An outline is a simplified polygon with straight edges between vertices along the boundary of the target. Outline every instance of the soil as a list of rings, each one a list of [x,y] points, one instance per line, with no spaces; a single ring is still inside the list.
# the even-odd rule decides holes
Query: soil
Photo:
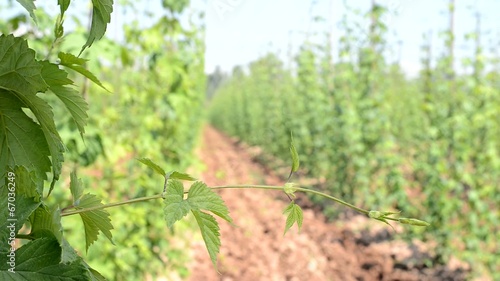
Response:
[[[219,219],[222,243],[216,272],[202,243],[195,244],[193,250],[194,260],[190,267],[190,280],[225,281],[268,280],[465,280],[468,268],[463,264],[431,267],[426,266],[431,258],[432,247],[417,241],[410,243],[392,239],[395,233],[405,228],[398,228],[394,231],[390,227],[361,215],[351,215],[334,223],[328,223],[322,213],[313,209],[305,196],[299,198],[304,210],[304,223],[299,233],[295,226],[284,236],[285,217],[282,212],[290,200],[281,192],[276,191],[231,189],[218,191],[228,206],[236,226],[233,226]],[[206,127],[203,134],[203,145],[199,152],[206,168],[201,177],[209,186],[232,184],[263,184],[282,185],[284,181],[253,160],[250,152],[237,141],[228,137],[211,127]]]

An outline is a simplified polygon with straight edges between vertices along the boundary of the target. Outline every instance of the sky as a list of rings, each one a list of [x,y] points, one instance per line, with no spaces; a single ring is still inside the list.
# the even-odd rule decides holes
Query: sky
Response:
[[[295,53],[304,41],[308,32],[331,30],[334,53],[338,48],[338,40],[343,31],[339,24],[343,15],[347,13],[344,3],[365,13],[370,8],[371,0],[318,0],[314,1],[296,0],[208,0],[204,3],[206,11],[206,72],[211,73],[218,65],[223,71],[230,72],[235,65],[245,65],[270,51],[278,54],[286,63],[289,59],[289,51]],[[376,0],[376,2],[389,8],[390,12],[383,18],[389,27],[388,39],[393,50],[389,57],[393,60],[399,61],[403,68],[410,76],[414,76],[420,68],[421,47],[423,42],[422,34],[429,32],[432,36],[433,53],[440,54],[444,40],[439,38],[439,33],[448,27],[447,5],[449,0]],[[500,42],[500,21],[497,20],[500,9],[500,1],[492,0],[456,0],[455,28],[456,32],[456,57],[462,58],[473,54],[473,42],[465,43],[464,35],[475,30],[475,13],[479,12],[481,16],[481,26],[484,32],[483,43],[489,46],[498,46]],[[314,23],[311,19],[319,15],[326,20],[322,23]],[[363,25],[369,26],[366,20]],[[460,68],[460,62],[455,65]],[[352,13],[348,13],[353,20]]]
[[[339,24],[343,15],[347,14],[350,20],[360,20],[347,11],[345,3],[365,14],[370,7],[372,0],[191,0],[191,11],[205,11],[206,41],[205,72],[212,73],[218,65],[224,72],[231,72],[234,66],[240,65],[244,66],[269,52],[276,53],[288,66],[308,34],[330,31],[332,35],[333,52],[337,53],[339,39],[344,31]],[[448,25],[447,7],[449,0],[374,0],[390,9],[383,20],[389,27],[387,38],[390,47],[387,57],[391,62],[399,62],[406,73],[410,76],[415,76],[420,68],[421,48],[423,41],[422,34],[431,32],[433,55],[436,56],[443,52],[444,40],[440,37],[440,32],[446,29]],[[485,47],[500,46],[500,22],[497,18],[500,10],[500,0],[456,0],[455,26],[456,36],[456,57],[460,59],[473,54],[473,42],[465,42],[464,35],[475,30],[475,13],[481,14],[482,43]],[[116,6],[106,36],[119,40],[124,35],[121,26],[137,17]],[[140,18],[141,23],[146,26],[154,21],[156,12],[161,10],[160,0],[142,0],[134,3],[154,15],[149,18]],[[69,8],[69,14],[80,14],[89,5],[75,0]],[[58,9],[55,0],[34,2],[40,6],[48,6],[47,10],[56,13]],[[324,36],[313,36],[309,35],[309,39],[316,42],[324,42]],[[313,17],[323,17],[324,22],[313,22]],[[369,22],[365,20],[360,22],[367,30]],[[460,60],[455,65],[460,70]],[[8,11],[0,11],[3,16]]]

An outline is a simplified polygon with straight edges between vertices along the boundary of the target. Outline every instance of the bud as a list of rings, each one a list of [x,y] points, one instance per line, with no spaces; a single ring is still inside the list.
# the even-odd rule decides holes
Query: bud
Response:
[[[426,226],[424,227],[430,226],[430,224],[424,221],[412,218],[400,218],[398,219],[400,223],[405,224],[419,226]]]
[[[284,192],[293,198],[295,198],[295,194],[293,194],[297,191],[295,183],[286,183],[284,187]]]
[[[378,211],[372,211],[374,210],[370,211],[369,212],[368,216],[371,218],[377,219],[382,217],[383,216],[382,212]]]

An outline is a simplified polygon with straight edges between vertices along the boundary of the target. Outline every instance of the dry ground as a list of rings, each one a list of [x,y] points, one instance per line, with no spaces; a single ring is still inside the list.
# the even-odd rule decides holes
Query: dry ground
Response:
[[[429,247],[417,242],[410,244],[392,239],[393,230],[378,222],[369,220],[360,215],[355,215],[344,221],[333,224],[327,222],[322,214],[308,207],[307,199],[303,198],[304,206],[304,226],[299,234],[295,227],[283,237],[285,218],[282,214],[288,199],[280,192],[273,192],[261,190],[219,190],[229,209],[237,227],[220,220],[222,245],[218,263],[218,274],[214,269],[202,243],[194,245],[194,262],[190,265],[191,273],[191,280],[233,280],[237,281],[256,280],[458,280],[464,280],[464,270],[459,267],[452,269],[448,267],[426,268],[424,261],[428,254],[423,250]],[[284,184],[281,180],[253,161],[249,153],[233,140],[211,127],[205,127],[203,145],[198,154],[206,165],[202,178],[209,186],[229,184]]]

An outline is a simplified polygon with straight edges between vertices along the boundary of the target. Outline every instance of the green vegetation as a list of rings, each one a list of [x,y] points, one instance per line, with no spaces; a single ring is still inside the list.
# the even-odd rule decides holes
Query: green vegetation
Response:
[[[180,246],[170,242],[176,230],[191,233],[197,225],[214,266],[221,243],[216,215],[231,223],[228,209],[214,189],[248,188],[284,191],[291,201],[286,210],[285,233],[296,223],[300,230],[303,223],[302,209],[294,202],[295,192],[306,192],[319,202],[328,199],[385,223],[389,221],[416,226],[430,226],[426,221],[398,216],[399,212],[377,210],[396,208],[406,213],[432,221],[432,231],[428,233],[417,227],[414,234],[441,243],[440,254],[444,261],[457,243],[451,233],[472,227],[473,232],[460,233],[468,239],[461,258],[480,259],[475,251],[492,249],[498,214],[486,210],[499,202],[493,190],[498,179],[497,143],[494,139],[499,123],[492,117],[499,104],[492,85],[498,82],[497,76],[484,74],[484,65],[477,63],[473,82],[453,74],[452,55],[442,58],[438,69],[426,68],[426,75],[415,81],[405,81],[397,66],[387,65],[380,54],[385,28],[380,20],[385,9],[375,5],[370,15],[372,21],[368,45],[355,49],[351,37],[343,39],[343,61],[332,65],[329,50],[306,43],[297,58],[298,71],[295,77],[272,54],[252,64],[250,76],[237,69],[229,82],[217,95],[212,108],[228,115],[212,115],[214,123],[253,144],[260,144],[269,152],[292,161],[288,181],[299,169],[299,150],[303,166],[312,177],[323,177],[323,188],[336,197],[289,182],[282,186],[249,185],[211,186],[197,180],[187,189],[182,182],[196,179],[174,170],[183,170],[195,161],[192,152],[198,141],[205,87],[203,68],[203,26],[194,23],[202,14],[185,15],[188,1],[161,1],[160,17],[147,26],[131,20],[125,27],[124,43],[103,38],[114,8],[112,0],[93,0],[89,29],[75,18],[76,30],[67,33],[63,25],[70,0],[59,0],[59,14],[54,17],[35,7],[34,1],[19,1],[31,17],[17,16],[0,21],[0,200],[5,208],[0,211],[0,280],[141,280],[150,276],[164,276],[167,270],[185,278],[189,273],[186,269],[188,236]],[[495,256],[483,255],[477,264],[492,266]],[[406,199],[409,185],[415,188],[417,201]],[[140,17],[143,12],[128,0],[125,5]],[[92,175],[99,180],[90,182],[77,176],[77,170],[80,175]],[[23,35],[12,35],[20,26],[27,30]],[[156,206],[149,202],[156,200],[163,200],[164,206]],[[446,81],[440,89],[435,87],[435,81]],[[193,215],[194,221],[182,219],[189,213]],[[453,40],[450,34],[448,42],[452,50]],[[474,90],[473,99],[464,97]],[[420,87],[425,88],[424,95],[419,96]],[[291,130],[295,138],[288,144]],[[333,207],[324,211],[334,215]],[[157,181],[157,173],[162,176],[163,182]],[[151,169],[142,167],[134,157]],[[462,119],[471,123],[463,127]],[[476,57],[482,57],[479,46]],[[100,232],[106,239],[98,240]]]
[[[269,154],[285,159],[289,157],[285,140],[293,129],[297,150],[302,152],[301,162],[307,176],[319,179],[318,188],[360,206],[375,209],[396,209],[413,216],[419,216],[433,225],[424,232],[420,228],[403,235],[409,238],[419,238],[437,243],[435,263],[446,262],[452,254],[470,263],[476,273],[488,273],[499,279],[497,245],[500,240],[499,218],[500,195],[498,188],[500,180],[500,121],[496,113],[500,111],[500,103],[498,58],[485,58],[480,40],[480,30],[471,31],[469,40],[476,40],[476,50],[463,64],[469,72],[459,76],[455,71],[453,20],[442,36],[446,52],[436,58],[431,56],[432,47],[426,40],[422,47],[423,70],[417,78],[411,79],[405,77],[399,65],[390,63],[383,55],[387,48],[385,37],[390,27],[384,25],[382,18],[387,8],[374,4],[366,17],[370,21],[369,30],[360,30],[361,24],[354,24],[345,17],[343,23],[346,33],[337,44],[341,47],[337,56],[332,56],[329,42],[316,44],[306,40],[295,58],[296,69],[287,69],[277,56],[269,54],[250,64],[247,74],[237,67],[212,98],[210,119],[215,126],[251,144],[260,146]],[[325,213],[333,220],[341,210],[313,195],[317,204],[323,204]],[[454,5],[449,6],[449,18],[454,18]],[[372,218],[380,217],[382,213],[369,213]]]
[[[8,200],[7,185],[16,184],[16,237],[35,241],[17,245],[16,274],[32,280],[49,280],[36,274],[46,269],[32,268],[33,259],[48,259],[29,250],[34,245],[49,247],[61,245],[52,249],[58,258],[50,261],[55,264],[72,262],[75,269],[68,280],[86,280],[100,276],[87,266],[87,262],[110,280],[142,280],[145,275],[160,276],[167,270],[181,276],[187,276],[187,254],[181,243],[173,246],[170,240],[174,233],[166,230],[161,205],[152,208],[141,204],[134,204],[118,211],[95,209],[105,206],[101,201],[111,202],[155,195],[162,189],[150,172],[133,159],[142,156],[153,156],[155,162],[165,168],[185,169],[196,160],[191,154],[197,142],[202,119],[201,106],[204,98],[203,45],[203,28],[192,23],[199,15],[194,13],[190,22],[182,24],[180,19],[188,2],[164,1],[163,10],[149,26],[141,26],[138,20],[128,21],[122,43],[102,37],[110,20],[112,1],[93,1],[90,29],[84,28],[88,24],[69,17],[66,9],[79,9],[68,1],[59,1],[60,13],[54,17],[42,9],[38,9],[29,1],[31,18],[20,15],[0,20],[0,29],[3,34],[8,34],[20,28],[26,30],[21,37],[2,35],[0,43],[2,72],[0,88],[0,183],[3,201]],[[8,278],[8,266],[5,261],[8,243],[2,243],[1,280]],[[64,32],[63,22],[67,17],[76,23],[76,29]],[[140,19],[144,14],[139,8],[129,3],[126,7]],[[54,233],[56,240],[37,241],[46,231]],[[54,185],[43,188],[47,172],[52,172]],[[79,175],[91,175],[100,180],[90,182],[85,176],[80,181],[76,176],[76,169]],[[68,270],[61,265],[49,271],[62,275]],[[7,241],[8,230],[4,226],[1,233],[2,241]],[[191,223],[183,223],[177,230],[192,229]],[[101,239],[97,241],[99,231],[116,245]],[[74,254],[73,246],[79,254],[86,253],[85,262]],[[3,226],[7,215],[4,208],[1,215]],[[13,63],[17,61],[25,64],[23,68]],[[25,264],[21,252],[27,253]],[[77,212],[90,208],[95,210],[87,212]]]

